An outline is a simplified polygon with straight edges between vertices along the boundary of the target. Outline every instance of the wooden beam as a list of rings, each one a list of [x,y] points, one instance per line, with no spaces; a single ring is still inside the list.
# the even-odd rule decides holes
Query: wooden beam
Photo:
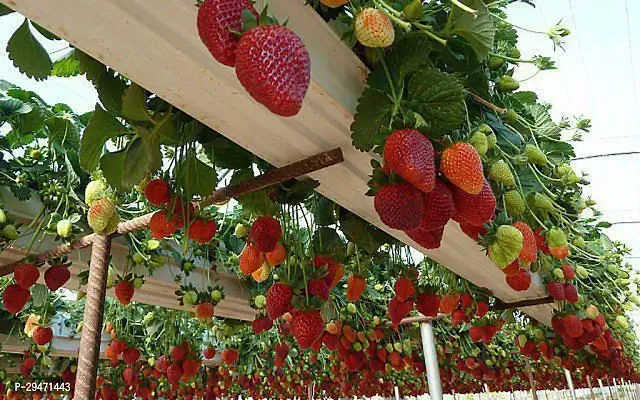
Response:
[[[554,303],[554,299],[549,296],[544,297],[532,299],[527,299],[509,303],[499,303],[492,306],[491,309],[493,311],[499,311],[508,309],[521,308],[536,306],[546,304],[550,304]]]

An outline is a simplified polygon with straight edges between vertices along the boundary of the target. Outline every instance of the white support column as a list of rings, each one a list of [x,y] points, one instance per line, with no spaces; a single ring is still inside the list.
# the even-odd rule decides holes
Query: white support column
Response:
[[[591,380],[589,375],[586,375],[586,378],[588,386],[590,393],[590,398],[591,400],[595,400],[595,396],[594,391],[593,389]]]
[[[617,400],[621,400],[619,390],[619,388],[616,381],[616,378],[613,378],[613,387],[614,387]]]
[[[442,400],[443,398],[436,347],[432,321],[427,321],[429,322],[422,323],[420,328],[423,348],[424,357],[427,373],[428,386],[430,398],[432,400]]]
[[[576,400],[576,395],[574,386],[570,371],[565,368],[564,371],[567,382],[572,400]]]
[[[398,400],[400,400],[400,398],[398,386],[394,386],[395,399]]]

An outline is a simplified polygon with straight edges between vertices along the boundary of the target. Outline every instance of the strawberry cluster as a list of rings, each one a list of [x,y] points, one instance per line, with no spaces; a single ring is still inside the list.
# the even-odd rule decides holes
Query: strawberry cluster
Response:
[[[285,261],[287,254],[287,250],[280,241],[282,234],[282,229],[278,220],[270,216],[260,216],[252,224],[245,248],[242,251],[239,258],[239,266],[242,273],[246,275],[251,275],[256,282],[264,282],[270,275],[273,268],[278,266]]]

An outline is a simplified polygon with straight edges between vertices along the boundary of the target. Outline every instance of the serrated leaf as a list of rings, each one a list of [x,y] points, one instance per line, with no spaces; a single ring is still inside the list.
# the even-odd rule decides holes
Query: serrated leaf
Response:
[[[360,248],[371,254],[375,252],[384,243],[377,240],[373,233],[374,229],[362,219],[352,214],[348,214],[345,218],[341,219],[340,226],[341,231],[344,233],[348,240],[356,244]]]
[[[48,119],[44,122],[47,128],[47,132],[50,142],[54,142],[58,144],[62,147],[67,147],[76,149],[79,147],[80,139],[77,128],[70,119],[59,117],[53,117]]]
[[[53,63],[53,67],[51,73],[52,76],[63,77],[67,77],[76,76],[81,73],[80,68],[80,62],[75,57],[75,49],[73,49],[68,52],[62,57],[57,60]]]
[[[48,298],[49,290],[46,285],[40,284],[36,284],[31,287],[32,302],[34,307],[40,307],[44,305]]]
[[[596,227],[601,228],[609,228],[613,225],[609,222],[605,221],[602,221],[598,223],[597,222]]]
[[[430,125],[432,131],[437,134],[441,134],[456,128],[462,123],[465,117],[464,88],[452,75],[433,69],[423,69],[412,76],[409,81],[409,108],[419,113]]]
[[[108,113],[101,107],[98,104],[82,136],[80,146],[80,165],[87,171],[93,171],[98,165],[105,143],[110,139],[121,135],[127,132],[127,128],[120,123],[116,118]]]
[[[346,253],[346,246],[344,242],[337,233],[335,229],[324,227],[319,227],[314,233],[312,240],[312,245],[315,255],[329,256],[339,262],[345,259]]]
[[[123,98],[126,88],[126,84],[122,77],[114,75],[113,71],[105,71],[95,84],[98,92],[99,99],[100,101],[107,111],[116,116],[120,116],[123,105]]]
[[[523,104],[536,104],[538,97],[536,93],[531,91],[518,91],[518,92],[511,94],[510,97],[514,98],[518,101]]]
[[[144,89],[133,82],[126,90],[122,99],[122,107],[121,111],[123,116],[128,119],[135,121],[149,121],[149,116],[146,105],[147,96]]]
[[[277,212],[278,208],[277,204],[266,194],[266,190],[262,190],[255,192],[246,194],[238,197],[237,200],[241,205],[243,210],[252,213],[262,215],[273,215]],[[235,184],[254,177],[253,171],[249,168],[244,169],[235,170],[230,183]]]
[[[482,0],[459,0],[478,12],[476,16],[457,7],[452,7],[452,20],[453,24],[451,30],[452,32],[461,36],[467,41],[474,50],[477,56],[480,58],[486,57],[493,47],[495,32],[493,21],[486,6]]]
[[[494,131],[496,135],[497,139],[497,143],[500,147],[506,151],[510,151],[514,146],[518,148],[522,147],[523,143],[519,135],[504,125],[500,119],[493,114],[487,114],[488,123]]]
[[[18,99],[10,97],[0,98],[0,117],[8,117],[17,114],[26,114],[32,112],[32,106]]]
[[[180,188],[189,194],[196,194],[202,196],[206,196],[210,194],[215,190],[217,182],[217,175],[215,169],[206,164],[196,157],[195,152],[191,151],[177,167],[176,176],[176,182]]]
[[[79,68],[81,72],[85,74],[87,79],[91,81],[95,86],[106,71],[106,67],[104,65],[87,54],[83,52],[78,49],[74,49],[74,57],[78,60],[79,64]]]
[[[107,183],[118,191],[122,191],[126,189],[122,185],[124,168],[124,164],[126,157],[127,149],[123,149],[117,152],[105,153],[99,160],[100,168]]]
[[[317,225],[322,226],[327,226],[335,224],[337,222],[336,215],[336,204],[330,200],[323,196],[318,195],[309,207],[314,216],[314,221]]]
[[[215,133],[215,139],[202,143],[205,148],[207,153],[219,168],[233,169],[241,169],[248,168],[253,164],[254,156],[248,151],[220,134]]]
[[[139,136],[129,143],[123,165],[122,187],[126,188],[131,187],[139,182],[146,174],[149,170],[151,159],[151,155],[143,144],[143,141]]]
[[[25,19],[23,23],[13,34],[9,40],[6,49],[9,57],[12,61],[14,66],[29,77],[38,80],[44,80],[49,76],[52,69],[52,62],[47,52],[37,39],[33,35],[29,26],[29,22]]]
[[[351,125],[351,136],[354,147],[361,151],[368,151],[372,150],[376,143],[376,139],[389,125],[392,117],[393,103],[391,99],[384,92],[371,88],[366,88],[359,100],[354,121]]]
[[[180,143],[181,135],[177,127],[176,123],[176,119],[174,113],[170,116],[160,121],[154,128],[152,132],[152,135],[157,137],[160,143],[172,146],[176,146]]]
[[[36,23],[32,21],[31,22],[32,26],[41,34],[47,39],[52,40],[60,40],[60,38],[56,35],[45,28]]]

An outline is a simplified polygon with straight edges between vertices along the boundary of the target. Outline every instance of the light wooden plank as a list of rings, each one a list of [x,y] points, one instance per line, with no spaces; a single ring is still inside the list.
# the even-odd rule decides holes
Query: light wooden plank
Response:
[[[374,210],[372,198],[365,197],[371,156],[357,151],[351,145],[349,131],[358,98],[364,86],[366,68],[303,0],[270,0],[269,9],[281,20],[290,17],[290,26],[300,35],[310,52],[312,63],[312,83],[300,115],[290,118],[282,118],[274,115],[248,96],[237,80],[233,69],[217,63],[199,40],[195,23],[197,10],[191,0],[166,0],[159,2],[144,0],[84,0],[80,2],[69,0],[0,0],[163,98],[275,166],[280,166],[337,146],[343,149],[345,162],[310,175],[321,182],[319,192],[351,211],[416,248],[476,285],[488,288],[503,302],[544,296],[544,288],[539,284],[525,293],[517,293],[506,285],[502,272],[482,253],[481,248],[453,223],[448,225],[441,249],[428,251],[417,246],[406,235],[383,226]],[[542,323],[550,324],[550,306],[528,307],[527,312]]]

